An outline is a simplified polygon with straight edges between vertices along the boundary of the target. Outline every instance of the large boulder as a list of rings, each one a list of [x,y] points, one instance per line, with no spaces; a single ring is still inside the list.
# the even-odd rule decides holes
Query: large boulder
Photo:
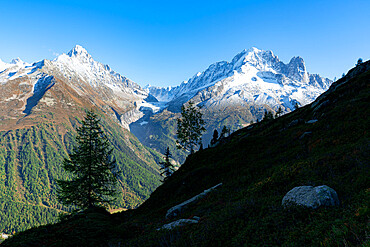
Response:
[[[335,206],[339,205],[339,200],[336,191],[325,185],[315,187],[311,186],[302,186],[296,187],[289,191],[284,197],[282,201],[282,205],[286,208],[288,207],[297,205],[315,209],[321,206]]]

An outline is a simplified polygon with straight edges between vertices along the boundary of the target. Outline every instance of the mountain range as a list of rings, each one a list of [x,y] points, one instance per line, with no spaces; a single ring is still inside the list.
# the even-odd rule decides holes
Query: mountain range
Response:
[[[272,51],[264,51],[253,47],[238,54],[229,62],[223,61],[212,64],[205,71],[197,73],[191,78],[177,86],[164,88],[152,86],[141,87],[136,83],[114,71],[108,66],[95,61],[83,47],[77,45],[69,53],[60,55],[52,61],[44,60],[29,65],[18,58],[13,60],[8,64],[0,61],[0,82],[2,86],[0,109],[7,112],[2,112],[1,117],[9,122],[6,126],[11,126],[12,119],[18,119],[19,124],[27,120],[17,118],[49,107],[73,110],[75,104],[71,102],[61,101],[50,96],[47,91],[54,86],[57,80],[63,81],[77,97],[82,97],[86,99],[92,104],[102,109],[114,121],[118,122],[121,126],[130,131],[145,145],[159,152],[163,152],[168,145],[171,149],[176,160],[183,162],[186,154],[176,149],[174,143],[176,132],[174,126],[182,105],[191,100],[201,107],[206,121],[206,132],[203,138],[203,144],[208,145],[214,129],[220,130],[224,125],[234,131],[262,118],[266,110],[274,112],[280,107],[284,113],[292,111],[296,105],[302,106],[311,102],[331,85],[332,81],[315,74],[308,73],[302,57],[293,57],[288,64],[283,63]],[[20,81],[20,89],[25,92],[18,94],[13,91],[8,81]],[[24,78],[31,78],[31,82],[26,82]]]
[[[44,60],[29,64],[18,58],[6,63],[0,60],[0,156],[1,168],[0,173],[5,179],[0,182],[1,191],[0,204],[8,210],[0,211],[0,217],[8,220],[1,220],[0,227],[8,232],[23,230],[32,226],[56,220],[57,212],[71,210],[59,204],[55,196],[55,179],[68,176],[60,167],[61,162],[73,148],[75,129],[80,123],[86,109],[95,109],[102,118],[103,127],[115,148],[115,154],[121,170],[121,194],[115,208],[132,208],[142,203],[159,184],[159,168],[157,164],[161,158],[159,152],[163,152],[168,145],[175,159],[181,163],[185,160],[186,154],[175,148],[176,123],[181,106],[190,100],[194,101],[201,109],[205,118],[207,131],[202,140],[206,146],[214,129],[221,129],[224,125],[229,127],[234,131],[261,119],[266,110],[275,111],[280,107],[286,112],[292,111],[296,103],[302,106],[311,102],[329,87],[332,81],[307,72],[303,59],[299,57],[293,57],[288,64],[284,64],[270,51],[265,51],[254,48],[243,51],[234,57],[231,62],[220,62],[210,65],[208,69],[195,75],[190,79],[173,88],[162,88],[150,86],[142,88],[136,83],[114,71],[108,66],[95,61],[83,47],[77,45],[70,51],[57,57],[53,60]],[[36,216],[27,220],[27,214]]]
[[[146,87],[149,91],[158,101],[167,102],[169,109],[178,110],[184,102],[193,99],[208,107],[218,104],[234,105],[244,103],[261,104],[259,105],[267,104],[274,108],[281,106],[287,111],[293,110],[296,102],[302,105],[312,102],[314,99],[329,87],[332,81],[326,78],[323,78],[316,74],[309,74],[302,57],[293,57],[288,64],[284,64],[272,51],[264,51],[253,47],[238,54],[229,62],[224,61],[215,63],[211,65],[204,71],[198,73],[188,80],[175,87],[161,88],[150,86]]]
[[[139,139],[142,143],[159,151],[165,150],[166,145],[171,147],[178,159],[182,161],[185,156],[176,150],[173,144],[175,140],[175,129],[171,127],[175,125],[182,105],[191,100],[201,107],[206,121],[206,132],[203,137],[203,145],[208,146],[214,129],[221,131],[222,127],[226,126],[234,131],[262,119],[266,111],[276,112],[280,107],[284,113],[293,111],[296,105],[303,106],[311,102],[328,89],[332,81],[317,74],[308,74],[304,61],[301,57],[293,57],[288,64],[283,63],[272,51],[264,51],[253,47],[238,54],[229,62],[223,61],[212,64],[204,71],[196,74],[188,80],[175,87],[160,88],[148,85],[145,90],[156,99],[140,105],[139,110],[144,114],[142,118],[130,124],[130,129]]]

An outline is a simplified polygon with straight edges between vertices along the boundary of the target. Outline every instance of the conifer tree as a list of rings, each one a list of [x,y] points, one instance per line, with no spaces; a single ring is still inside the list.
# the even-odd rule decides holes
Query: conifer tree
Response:
[[[76,136],[77,145],[71,154],[69,159],[65,158],[63,165],[64,169],[72,174],[72,179],[67,181],[63,180],[58,180],[58,198],[64,205],[73,205],[78,208],[83,209],[98,206],[103,203],[108,203],[112,201],[115,194],[115,187],[117,180],[112,172],[116,167],[115,159],[112,161],[111,156],[113,149],[111,148],[108,140],[100,126],[100,118],[91,110],[86,112],[86,116],[81,126],[77,128],[77,138]]]
[[[230,135],[230,129],[224,125],[221,132],[220,137],[224,137],[223,138],[229,135]]]
[[[270,120],[274,119],[273,113],[270,111],[265,111],[264,115],[263,120]]]
[[[213,133],[213,136],[210,143],[212,145],[210,146],[215,145],[218,140],[219,136],[217,129],[215,129]]]
[[[277,118],[281,116],[283,112],[281,107],[280,105],[275,115],[275,118]]]
[[[164,171],[160,174],[165,178],[161,181],[163,182],[167,180],[172,174],[174,171],[174,167],[170,161],[170,159],[172,156],[170,152],[169,147],[167,147],[167,148],[164,155],[164,162],[160,162],[161,166],[161,168],[160,169]]]
[[[186,108],[184,105],[181,108],[181,118],[177,119],[177,148],[186,150],[192,154],[196,148],[200,145],[202,133],[206,130],[204,127],[204,121],[202,118],[203,114],[200,112],[199,107],[198,109],[191,100]]]
[[[361,58],[359,58],[356,65],[357,66],[361,65],[363,63],[363,59]]]

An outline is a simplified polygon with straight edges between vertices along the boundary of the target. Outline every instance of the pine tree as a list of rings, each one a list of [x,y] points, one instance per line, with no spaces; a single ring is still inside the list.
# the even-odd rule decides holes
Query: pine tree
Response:
[[[281,107],[279,105],[279,107],[275,115],[275,118],[277,118],[281,116],[283,112]]]
[[[363,63],[363,59],[361,58],[359,58],[356,65],[357,66],[361,65]]]
[[[161,181],[163,182],[167,180],[172,174],[174,171],[174,167],[171,162],[170,159],[172,156],[170,152],[169,147],[167,147],[167,148],[164,155],[164,162],[159,162],[161,166],[161,168],[160,169],[164,171],[160,174],[165,178]]]
[[[296,102],[294,107],[296,111],[299,107],[299,106],[298,102]]]
[[[86,112],[86,116],[81,126],[77,128],[77,138],[76,136],[77,145],[71,154],[69,159],[66,157],[63,163],[63,168],[68,172],[72,173],[72,179],[67,181],[61,180],[57,181],[58,187],[58,198],[64,205],[73,205],[80,209],[84,209],[100,205],[103,203],[108,203],[112,201],[115,194],[115,187],[117,180],[112,172],[116,167],[115,160],[111,160],[112,149],[107,138],[102,130],[100,126],[100,118],[91,110]]]
[[[191,100],[187,107],[183,106],[181,108],[181,117],[177,121],[177,141],[176,141],[178,149],[183,149],[191,153],[194,153],[195,148],[199,146],[201,142],[201,138],[202,134],[206,129],[204,127],[204,121],[202,118],[203,114],[200,111],[194,104]]]
[[[221,132],[220,137],[224,137],[223,138],[229,135],[230,135],[230,129],[224,125]]]
[[[264,115],[263,120],[270,120],[274,119],[273,113],[270,111],[265,111]]]
[[[216,128],[213,133],[213,138],[212,138],[210,143],[212,147],[214,145],[215,145],[218,140],[218,132]]]

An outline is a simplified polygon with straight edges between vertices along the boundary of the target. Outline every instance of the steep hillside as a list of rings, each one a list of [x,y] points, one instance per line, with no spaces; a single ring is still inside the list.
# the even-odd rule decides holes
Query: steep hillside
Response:
[[[63,159],[67,156],[74,144],[75,130],[83,118],[85,109],[94,109],[102,119],[103,128],[107,134],[114,148],[114,154],[121,172],[120,179],[119,198],[113,208],[134,208],[144,201],[159,184],[159,168],[157,164],[159,157],[157,153],[143,146],[128,130],[124,129],[119,121],[120,115],[134,108],[135,100],[142,100],[143,96],[138,85],[114,72],[110,68],[92,60],[91,56],[81,47],[77,46],[68,53],[60,56],[54,61],[45,60],[31,65],[18,60],[8,64],[1,64],[0,83],[0,175],[0,231],[8,234],[24,230],[37,225],[55,222],[59,213],[71,210],[60,205],[56,199],[55,190],[55,179],[64,178],[68,176],[61,167]]]
[[[0,173],[3,178],[0,182],[0,207],[4,210],[0,210],[0,228],[2,232],[11,233],[21,231],[37,225],[55,222],[60,211],[70,211],[57,202],[55,191],[55,179],[66,178],[70,175],[65,173],[61,167],[62,162],[74,144],[75,127],[80,119],[71,117],[68,122],[56,123],[50,122],[35,124],[29,127],[0,132],[0,159],[1,167]],[[159,184],[159,171],[155,161],[156,157],[140,144],[138,140],[127,131],[123,131],[120,126],[103,118],[103,127],[114,147],[114,153],[120,172],[120,184],[118,200],[111,208],[134,208],[144,201]]]
[[[319,97],[315,102],[274,120],[257,123],[235,132],[231,136],[220,141],[216,147],[202,150],[187,158],[185,164],[161,186],[156,189],[145,203],[136,209],[112,215],[96,210],[77,215],[53,225],[36,228],[17,235],[4,242],[4,246],[23,246],[27,245],[42,246],[132,246],[365,246],[369,245],[370,165],[369,155],[370,149],[369,135],[370,65],[369,61],[352,70],[343,78],[334,83],[327,92]],[[285,209],[281,205],[284,195],[293,188],[302,185],[326,185],[334,189],[338,195],[341,205],[333,207],[321,207],[315,210],[297,207]],[[165,219],[167,210],[220,183],[221,185],[171,219]],[[196,223],[171,230],[157,230],[165,224],[180,218],[185,219],[198,219]]]

